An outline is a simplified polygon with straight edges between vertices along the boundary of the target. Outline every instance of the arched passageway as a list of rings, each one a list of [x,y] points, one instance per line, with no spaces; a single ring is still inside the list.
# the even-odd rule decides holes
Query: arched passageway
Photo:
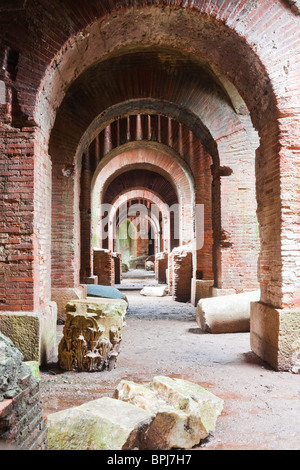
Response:
[[[46,358],[52,350],[44,333],[54,317],[51,313],[56,295],[82,295],[80,278],[80,210],[81,178],[90,172],[90,185],[94,176],[102,189],[99,167],[105,172],[113,161],[132,152],[155,153],[156,165],[159,152],[178,164],[176,170],[185,174],[187,184],[181,184],[173,174],[177,193],[190,191],[190,216],[182,213],[182,242],[195,235],[193,227],[196,204],[204,204],[210,211],[204,214],[204,240],[208,240],[207,249],[193,250],[194,274],[210,269],[209,275],[216,288],[243,290],[245,283],[256,283],[257,253],[260,249],[258,273],[262,299],[252,306],[251,344],[254,351],[277,369],[291,369],[299,359],[299,308],[300,298],[299,253],[298,194],[295,190],[299,169],[297,164],[299,143],[299,100],[294,98],[299,88],[299,23],[294,11],[284,1],[268,2],[195,2],[176,7],[162,2],[129,6],[122,3],[84,2],[60,3],[28,0],[18,12],[15,21],[21,28],[8,27],[3,40],[2,82],[5,90],[1,106],[3,124],[1,129],[4,146],[3,166],[9,173],[3,187],[4,194],[2,206],[4,211],[1,276],[1,311],[12,313],[22,311],[26,317],[37,316],[41,325],[42,349]],[[153,133],[142,134],[159,147],[141,147],[140,134],[135,135],[133,148],[121,153],[122,139],[107,151],[101,150],[101,133],[110,128],[117,129],[123,118],[132,122],[140,115],[149,116],[153,123],[160,116],[166,121],[161,130],[168,136],[168,122],[175,120],[179,135],[180,124],[196,138],[197,146],[187,153],[180,138],[165,151],[161,150],[168,142],[153,142]],[[11,7],[4,10],[4,22],[12,13]],[[83,156],[93,152],[96,159],[84,160]],[[193,177],[193,191],[185,167]],[[26,38],[16,33],[22,29],[27,32]],[[28,17],[37,18],[34,29]],[[133,169],[140,168],[136,158]],[[258,221],[256,225],[256,199]]]

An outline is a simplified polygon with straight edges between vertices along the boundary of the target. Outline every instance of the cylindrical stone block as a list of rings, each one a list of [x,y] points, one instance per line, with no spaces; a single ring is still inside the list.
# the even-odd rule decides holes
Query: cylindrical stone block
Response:
[[[212,333],[222,333],[245,332],[250,331],[250,312],[251,302],[257,302],[260,298],[260,290],[257,290],[238,294],[218,297],[203,299],[199,301],[196,311],[196,321],[200,328],[204,331]]]

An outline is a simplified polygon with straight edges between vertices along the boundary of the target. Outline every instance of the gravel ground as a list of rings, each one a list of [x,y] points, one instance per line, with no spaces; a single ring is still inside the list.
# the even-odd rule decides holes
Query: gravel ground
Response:
[[[114,389],[122,378],[142,382],[151,381],[154,375],[164,375],[183,378],[199,384],[224,400],[224,409],[218,419],[215,432],[193,450],[300,450],[300,375],[274,371],[251,352],[249,333],[240,333],[213,335],[201,332],[195,320],[195,308],[190,304],[174,302],[170,296],[159,298],[141,296],[138,290],[133,290],[142,280],[127,277],[122,287],[129,301],[129,307],[124,330],[121,349],[115,370],[91,373],[62,371],[54,363],[41,373],[41,393],[45,415],[105,396],[112,396]],[[57,343],[61,339],[63,326],[58,324]],[[155,283],[151,277],[148,282]]]

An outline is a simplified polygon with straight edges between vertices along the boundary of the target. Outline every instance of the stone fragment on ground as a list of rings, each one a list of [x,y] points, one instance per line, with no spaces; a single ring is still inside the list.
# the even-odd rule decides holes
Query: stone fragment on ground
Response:
[[[217,419],[223,408],[223,400],[217,397],[197,384],[184,380],[158,376],[149,384],[139,384],[129,381],[121,381],[114,394],[115,398],[128,402],[151,413],[154,417],[144,437],[142,444],[145,449],[164,450],[175,448],[187,449],[191,448],[207,437],[215,428]]]
[[[85,404],[48,415],[48,446],[49,450],[119,450],[140,449],[140,442],[153,419],[151,413],[126,402],[108,397],[103,397],[97,400],[91,401]]]
[[[245,332],[250,332],[250,312],[251,302],[260,301],[260,290],[256,290],[237,294],[229,295],[218,297],[214,297],[202,299],[199,301],[196,309],[196,320],[198,325],[202,330],[210,333]]]
[[[155,270],[155,266],[153,262],[151,261],[146,261],[145,263],[145,267],[146,271],[153,271]]]
[[[127,299],[124,293],[123,293],[118,289],[113,286],[108,286],[92,284],[89,284],[86,286],[87,290],[87,296],[90,297],[108,298],[115,299],[122,299],[126,301],[127,301]]]
[[[182,380],[168,377],[156,376],[151,383],[141,384],[128,381],[121,381],[114,393],[114,398],[104,397],[85,404],[48,415],[48,450],[168,450],[174,448],[188,449],[200,443],[200,440],[206,438],[215,428],[217,419],[223,408],[223,401],[197,384]]]
[[[162,297],[168,295],[168,290],[167,286],[145,286],[140,292],[141,295],[145,296]]]
[[[123,299],[103,299],[89,297],[85,299],[70,301],[66,306],[66,321],[63,331],[63,337],[58,346],[58,357],[60,367],[65,370],[82,371],[87,371],[91,372],[106,369],[110,370],[114,368],[116,363],[122,338],[123,327],[125,326],[125,317],[128,305]]]

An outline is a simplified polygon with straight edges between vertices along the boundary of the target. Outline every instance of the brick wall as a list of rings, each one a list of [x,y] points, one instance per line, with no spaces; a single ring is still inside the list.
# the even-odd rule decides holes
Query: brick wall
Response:
[[[107,250],[96,249],[93,251],[94,263],[94,275],[98,277],[98,285],[104,285],[109,286],[114,285],[115,281],[115,274],[114,259],[111,252]]]
[[[39,391],[39,382],[33,375],[30,369],[22,361],[22,355],[13,344],[10,340],[0,333],[0,368],[2,380],[0,386],[0,448],[6,448],[14,450],[45,450],[47,447],[47,434],[46,421],[42,413],[41,401]]]
[[[0,444],[11,446],[12,449],[25,450],[47,450],[47,432],[46,421],[43,417],[40,402],[39,388],[37,384],[33,384],[29,375],[19,381],[22,390],[17,396],[12,399],[7,399],[0,402]]]

